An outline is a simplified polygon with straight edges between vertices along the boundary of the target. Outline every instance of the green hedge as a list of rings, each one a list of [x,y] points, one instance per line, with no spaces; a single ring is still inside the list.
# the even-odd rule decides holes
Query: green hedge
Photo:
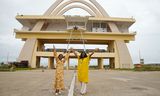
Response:
[[[11,66],[4,64],[0,66],[0,71],[10,71],[10,68]]]
[[[13,65],[13,66],[5,64],[4,64],[0,66],[0,70],[1,72],[8,71],[12,71],[25,70],[32,70],[32,68],[15,68],[17,67]]]
[[[31,68],[16,68],[16,70],[34,70]]]
[[[148,65],[144,65],[140,68],[134,68],[135,71],[160,71],[160,66]]]

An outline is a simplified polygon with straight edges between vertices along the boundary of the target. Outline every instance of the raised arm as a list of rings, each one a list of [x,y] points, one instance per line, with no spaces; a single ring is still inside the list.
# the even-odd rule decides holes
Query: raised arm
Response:
[[[99,48],[97,48],[93,51],[91,52],[93,53],[89,54],[90,58],[95,52],[99,50]]]
[[[78,55],[76,51],[72,48],[70,50],[73,52],[76,57],[78,57]]]
[[[70,53],[70,50],[68,51],[67,52],[65,55],[63,62],[67,61],[69,57]]]

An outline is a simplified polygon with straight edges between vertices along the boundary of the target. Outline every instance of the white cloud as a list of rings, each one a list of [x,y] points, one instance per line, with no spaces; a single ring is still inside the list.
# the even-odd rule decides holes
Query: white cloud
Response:
[[[160,0],[97,0],[106,10],[109,14],[110,16],[119,17],[131,17],[131,16],[135,17],[137,21],[130,29],[130,30],[137,31],[136,41],[130,42],[129,47],[129,49],[133,58],[134,63],[138,63],[138,52],[139,48],[141,49],[141,53],[143,58],[145,59],[146,63],[153,62],[160,62],[160,58],[159,60],[160,54],[160,45],[158,45],[158,44],[160,40],[160,23],[159,25],[160,19],[160,13],[159,9],[160,9],[159,3],[160,5]],[[52,0],[0,0],[0,27],[1,25],[0,32],[0,45],[1,43],[0,49],[1,55],[0,53],[0,58],[6,56],[6,51],[10,50],[9,51],[11,56],[15,59],[17,58],[21,48],[22,48],[23,42],[19,41],[21,40],[16,40],[13,35],[13,28],[21,28],[21,24],[17,22],[14,17],[15,17],[17,13],[24,14],[43,14],[50,6],[54,1]],[[0,61],[2,61],[1,58]]]

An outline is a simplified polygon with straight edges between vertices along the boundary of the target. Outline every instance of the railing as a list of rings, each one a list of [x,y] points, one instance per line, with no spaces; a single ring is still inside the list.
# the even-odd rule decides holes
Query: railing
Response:
[[[66,49],[56,49],[57,52],[66,52],[68,50]],[[53,52],[53,49],[45,49],[44,52]],[[107,52],[107,50],[103,49],[99,49],[98,53],[99,52]],[[86,52],[90,52],[94,51],[94,49],[86,49]],[[85,51],[82,49],[74,49],[79,52]]]
[[[115,57],[115,53],[114,52],[110,53],[112,52],[108,53],[110,52],[95,52],[92,57],[93,58],[111,58]],[[53,52],[48,52],[38,51],[40,52],[36,52],[36,56],[45,57],[54,57],[53,54]],[[76,58],[74,54],[72,52],[70,55],[70,58]],[[64,52],[56,52],[59,54],[64,54]],[[79,54],[80,54],[80,53],[79,52]]]

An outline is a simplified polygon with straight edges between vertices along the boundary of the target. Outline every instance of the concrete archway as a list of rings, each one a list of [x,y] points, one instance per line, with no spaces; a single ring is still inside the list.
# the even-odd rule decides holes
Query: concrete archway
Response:
[[[96,11],[99,11],[104,17],[108,17],[109,15],[108,14],[100,4],[95,0],[88,0],[95,5],[98,10]],[[56,0],[56,1],[45,13],[45,15],[51,15],[51,12],[55,11],[55,10],[58,6],[59,5],[65,0]],[[75,0],[74,2],[76,2]]]
[[[56,0],[55,3],[52,4],[51,7],[49,7],[47,11],[42,15],[47,16],[51,15],[52,12],[56,9],[58,5],[62,3],[64,0]]]
[[[93,3],[100,12],[104,17],[109,17],[108,13],[107,13],[103,7],[95,0],[88,0],[92,3]]]
[[[73,5],[71,6],[70,6],[64,9],[60,12],[59,12],[57,16],[61,16],[66,12],[74,8],[80,8],[84,10],[90,14],[92,16],[96,16],[96,14],[86,7],[81,5]]]
[[[83,0],[70,0],[72,1],[68,1],[59,6],[53,11],[52,16],[56,16],[58,13],[59,12],[62,10],[63,10],[64,7],[68,5],[76,2],[77,4],[77,2],[80,3],[81,3],[87,6],[94,12],[95,12],[96,16],[97,17],[104,17],[102,15],[94,6],[87,2]]]
[[[100,17],[104,17],[105,18],[109,17],[109,16],[102,6],[95,0],[69,0],[65,2],[62,2],[66,0],[55,0],[55,3],[42,15],[45,16],[49,16],[47,17],[56,16],[62,14],[68,10],[69,10],[75,7],[76,8],[80,8],[86,11],[90,14],[95,15],[95,17],[99,17],[97,19]],[[125,41],[123,40],[116,40],[113,42],[109,42],[111,43],[110,46],[114,48],[114,52],[117,54],[113,57],[115,58],[109,58],[110,63],[113,68],[130,68],[132,65],[133,64],[132,61],[130,54]],[[39,56],[36,55],[37,49],[39,46],[39,42],[37,38],[27,38],[27,39],[23,48],[19,56],[18,61],[28,60],[31,65],[32,68],[36,68],[40,60]],[[33,28],[32,31],[37,31],[35,32],[41,31],[42,28],[46,21],[44,20],[38,20],[34,26],[33,24]],[[111,22],[106,22],[108,25],[112,33],[121,31],[116,24],[117,23]],[[74,4],[72,3],[79,3],[85,5],[85,7],[77,7],[77,5],[69,7],[66,6]],[[53,58],[50,58],[49,61],[52,62],[53,60]],[[99,62],[102,63],[102,59],[103,58],[99,59]],[[27,48],[31,49],[29,51],[25,51],[29,49]]]

